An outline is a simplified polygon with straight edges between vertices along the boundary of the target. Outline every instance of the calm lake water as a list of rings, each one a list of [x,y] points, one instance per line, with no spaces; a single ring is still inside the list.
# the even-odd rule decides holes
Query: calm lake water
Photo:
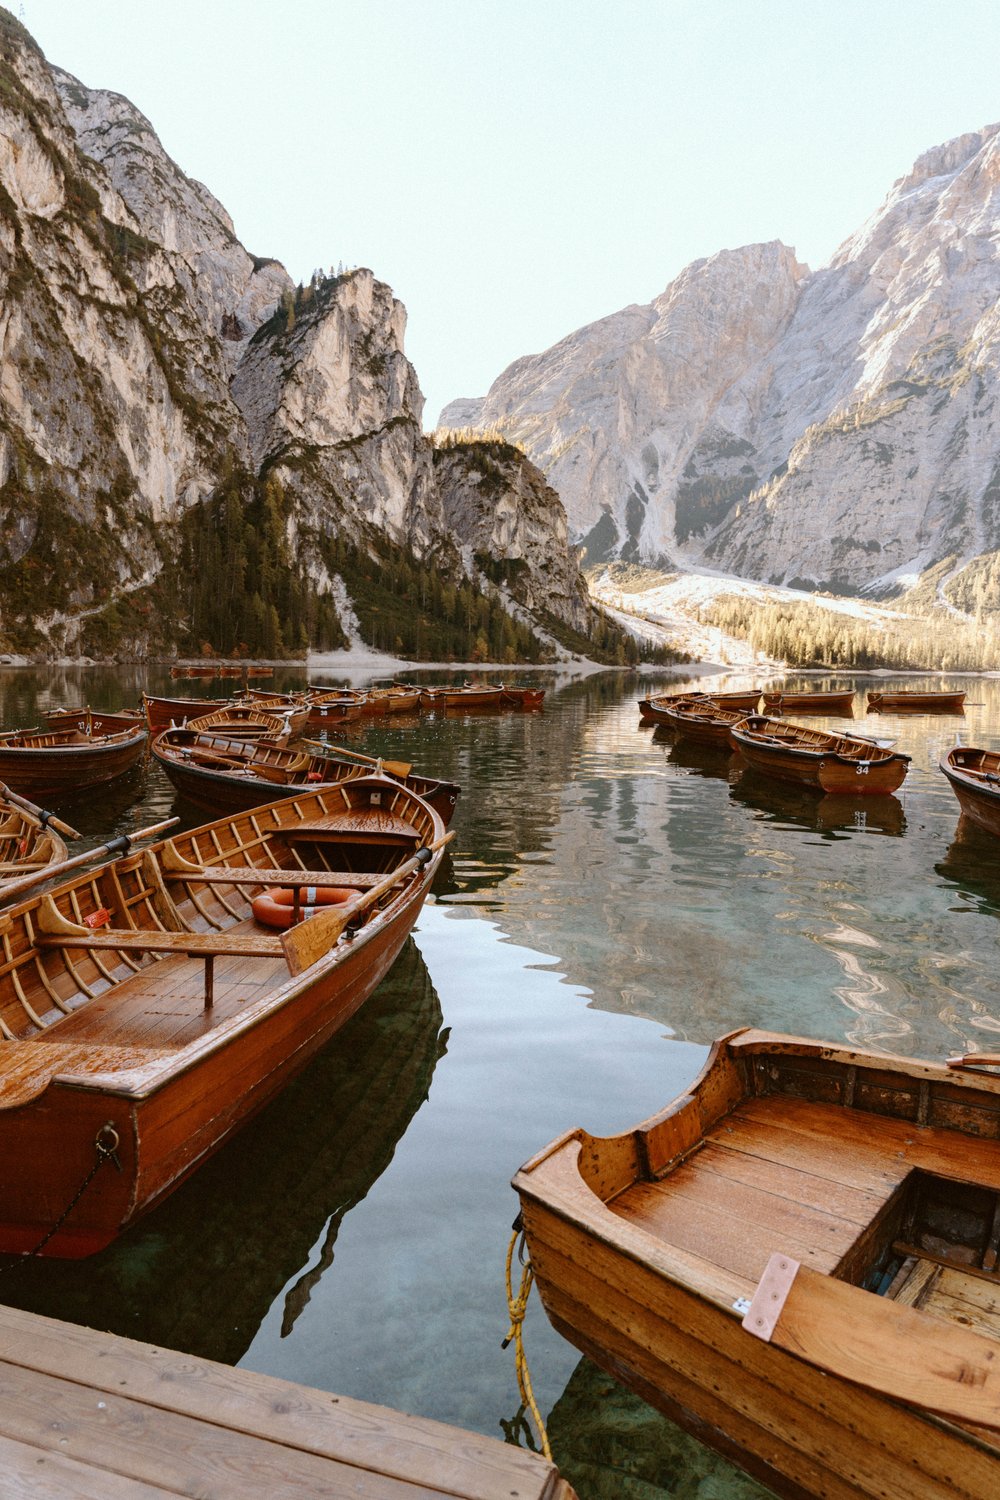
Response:
[[[1000,846],[985,835],[958,833],[958,806],[936,764],[956,741],[1000,748],[1000,680],[856,678],[858,729],[893,738],[914,760],[896,797],[827,799],[735,772],[729,759],[639,727],[636,701],[668,680],[608,673],[577,681],[549,674],[543,713],[411,718],[356,732],[345,743],[403,759],[462,785],[451,855],[397,968],[370,1003],[278,1101],[164,1205],[107,1252],[81,1263],[0,1264],[0,1296],[14,1304],[498,1435],[512,1428],[519,1404],[511,1349],[505,1352],[504,1255],[517,1205],[508,1181],[522,1161],[571,1125],[609,1133],[652,1113],[690,1082],[714,1037],[745,1023],[932,1058],[995,1044],[1000,1024]],[[674,1495],[709,1500],[765,1493],[611,1386],[550,1330],[535,1299],[525,1328],[528,1359],[557,1460],[585,1500]],[[171,693],[165,670],[0,671],[0,711],[6,728],[34,723],[41,708],[88,701],[97,708],[136,703],[140,689]],[[179,802],[154,766],[122,790],[59,808],[95,844],[178,811],[187,827],[205,819]],[[864,691],[874,686],[966,687],[966,715],[863,716]],[[304,671],[278,673],[275,686],[304,686]],[[844,675],[797,686],[844,686]]]

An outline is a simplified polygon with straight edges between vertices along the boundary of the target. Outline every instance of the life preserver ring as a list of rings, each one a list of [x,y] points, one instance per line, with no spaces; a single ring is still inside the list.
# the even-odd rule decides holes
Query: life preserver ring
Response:
[[[255,919],[268,926],[279,928],[287,928],[293,925],[295,891],[290,888],[269,888],[252,900],[252,911]],[[346,904],[357,893],[349,888],[303,886],[298,888],[300,921],[314,915],[325,906]]]

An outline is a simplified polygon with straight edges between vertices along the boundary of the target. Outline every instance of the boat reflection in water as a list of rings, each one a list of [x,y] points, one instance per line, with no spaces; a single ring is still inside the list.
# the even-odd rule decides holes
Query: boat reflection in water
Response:
[[[622,1496],[724,1496],[728,1500],[773,1500],[772,1492],[701,1443],[584,1357],[575,1367],[564,1390],[550,1412],[546,1424],[553,1455],[565,1479],[587,1500],[622,1500]]]
[[[729,780],[735,764],[731,748],[724,745],[710,745],[694,741],[685,736],[677,736],[668,728],[658,725],[653,732],[653,741],[671,746],[667,759],[669,764],[706,779]]]
[[[732,799],[745,805],[769,821],[793,827],[810,829],[834,837],[838,834],[869,833],[898,836],[904,832],[906,825],[904,808],[893,794],[854,797],[839,793],[818,794],[816,790],[780,781],[746,768],[733,783],[730,794]]]
[[[934,865],[938,874],[960,888],[962,894],[971,899],[976,908],[982,911],[1000,914],[1000,840],[965,815],[961,815],[952,841],[943,859]]]
[[[274,1300],[285,1289],[281,1336],[290,1333],[315,1284],[332,1262],[337,1235],[345,1215],[365,1197],[386,1168],[412,1119],[427,1097],[435,1065],[447,1046],[440,1004],[421,954],[411,937],[390,973],[369,1001],[277,1099],[160,1206],[108,1248],[83,1262],[2,1259],[5,1303],[234,1365],[244,1355]]]

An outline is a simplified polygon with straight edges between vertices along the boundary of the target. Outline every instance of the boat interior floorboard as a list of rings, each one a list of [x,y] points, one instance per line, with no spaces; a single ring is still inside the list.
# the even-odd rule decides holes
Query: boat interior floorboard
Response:
[[[715,1125],[701,1146],[659,1180],[638,1180],[607,1205],[617,1214],[670,1245],[696,1255],[755,1286],[773,1253],[784,1252],[826,1275],[836,1272],[913,1170],[1000,1189],[1000,1144],[853,1108],[776,1096],[745,1100]],[[958,1296],[950,1268],[939,1295],[940,1299]],[[995,1299],[1000,1310],[1000,1284]]]

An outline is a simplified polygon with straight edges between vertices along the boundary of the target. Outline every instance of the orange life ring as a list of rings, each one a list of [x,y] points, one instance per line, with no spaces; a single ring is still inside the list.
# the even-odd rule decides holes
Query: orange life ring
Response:
[[[295,892],[290,888],[270,888],[253,899],[252,908],[254,918],[266,925],[278,928],[287,928],[293,925]],[[303,886],[298,888],[300,920],[305,920],[327,905],[339,905],[349,902],[356,893],[348,888]]]

